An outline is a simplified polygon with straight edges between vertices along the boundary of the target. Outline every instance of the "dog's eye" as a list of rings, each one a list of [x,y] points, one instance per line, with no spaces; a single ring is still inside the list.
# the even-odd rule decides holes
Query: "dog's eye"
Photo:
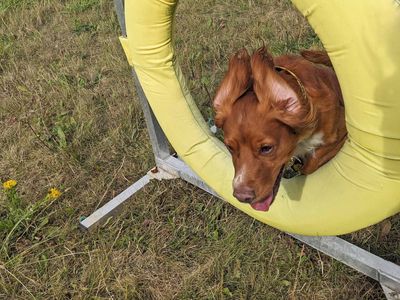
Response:
[[[259,153],[262,155],[264,155],[268,154],[272,151],[273,147],[274,146],[269,145],[265,145],[263,146],[259,149]]]

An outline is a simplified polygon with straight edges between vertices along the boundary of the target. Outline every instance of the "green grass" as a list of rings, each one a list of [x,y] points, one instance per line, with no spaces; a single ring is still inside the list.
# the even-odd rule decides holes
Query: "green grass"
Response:
[[[0,245],[6,249],[0,257],[0,299],[277,299],[382,299],[383,295],[378,284],[334,260],[245,215],[223,202],[180,180],[153,182],[131,200],[120,215],[90,233],[82,232],[78,227],[79,220],[127,187],[154,165],[144,121],[134,89],[130,70],[118,40],[119,29],[111,1],[80,0],[68,1],[27,1],[4,0],[0,4],[0,182],[13,178],[19,182],[16,188],[20,201],[14,202],[0,190]],[[194,97],[206,119],[213,119],[209,103],[226,68],[229,55],[241,47],[253,50],[265,42],[274,54],[299,51],[298,49],[321,46],[312,30],[287,1],[270,0],[256,1],[188,1],[181,1],[177,11],[175,33],[176,54]],[[345,238],[394,262],[400,263],[400,217],[394,217],[384,223],[360,231]],[[50,205],[40,202],[51,187],[57,187],[64,193]]]
[[[77,35],[84,33],[94,33],[97,31],[97,27],[95,24],[87,23],[81,23],[78,21],[76,21],[74,25],[73,32],[74,33],[79,34]]]
[[[93,8],[99,5],[101,1],[102,0],[78,0],[74,1],[70,1],[66,6],[67,10],[72,13],[81,13]]]
[[[7,12],[5,11],[21,8],[32,4],[36,1],[32,0],[2,0],[0,3],[0,13]]]

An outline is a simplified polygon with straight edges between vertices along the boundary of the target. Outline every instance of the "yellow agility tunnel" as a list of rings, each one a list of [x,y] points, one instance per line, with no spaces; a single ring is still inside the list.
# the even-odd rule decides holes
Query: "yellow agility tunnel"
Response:
[[[135,70],[148,101],[169,141],[182,159],[212,188],[227,201],[244,212],[260,221],[287,232],[306,235],[335,235],[348,233],[376,223],[400,211],[400,39],[398,33],[400,29],[400,3],[394,0],[330,0],[293,0],[294,4],[308,20],[321,40],[331,59],[340,82],[346,106],[346,121],[349,134],[348,140],[336,157],[311,175],[284,180],[275,201],[268,212],[255,211],[250,205],[241,203],[232,196],[233,167],[229,153],[221,142],[212,135],[190,95],[175,57],[180,54],[174,51],[172,43],[172,23],[177,0],[130,0],[125,2],[125,14],[127,38],[120,38],[129,62]]]

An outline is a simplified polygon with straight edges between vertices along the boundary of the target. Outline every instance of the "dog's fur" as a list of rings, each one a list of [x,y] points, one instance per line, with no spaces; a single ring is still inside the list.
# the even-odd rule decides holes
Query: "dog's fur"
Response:
[[[224,141],[232,156],[235,172],[233,182],[234,196],[240,201],[250,203],[256,209],[267,211],[277,192],[284,167],[292,156],[300,156],[304,162],[302,174],[310,174],[336,155],[344,143],[347,133],[345,125],[343,100],[338,81],[327,54],[321,51],[303,51],[302,56],[288,55],[273,58],[263,46],[251,56],[243,49],[231,57],[228,70],[218,89],[213,103],[216,114],[214,123],[224,131]]]

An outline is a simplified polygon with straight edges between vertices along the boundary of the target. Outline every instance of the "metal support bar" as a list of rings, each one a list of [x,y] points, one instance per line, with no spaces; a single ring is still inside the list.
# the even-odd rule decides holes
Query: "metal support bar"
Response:
[[[114,5],[118,20],[120,25],[122,36],[125,37],[127,36],[126,32],[125,13],[124,6],[125,8],[124,2],[126,1],[122,0],[114,0]]]
[[[296,235],[294,234],[288,234],[306,244],[326,254],[347,265],[369,277],[381,283],[381,285],[386,287],[400,294],[400,266],[385,260],[344,240],[333,236],[326,236],[320,237]]]
[[[88,230],[93,228],[100,223],[106,221],[110,217],[117,214],[120,209],[125,202],[133,195],[140,190],[145,186],[153,179],[161,180],[166,179],[173,179],[177,177],[168,173],[161,169],[154,168],[148,172],[148,173],[126,189],[108,202],[100,208],[95,211],[89,216],[81,221],[80,224],[81,228]]]
[[[169,143],[152,110],[141,86],[138,78],[134,69],[132,69],[134,79],[139,100],[144,114],[147,127],[154,155],[157,163],[157,159],[164,159],[170,156],[170,152]]]
[[[169,156],[164,160],[156,158],[157,167],[151,169],[148,173],[126,189],[108,202],[103,206],[81,221],[80,225],[82,229],[88,230],[93,228],[99,224],[105,221],[110,217],[117,214],[122,206],[132,196],[150,182],[151,179],[155,179],[159,180],[181,178],[211,194],[218,197],[218,195],[195,174],[184,162],[173,156]]]
[[[386,286],[381,284],[381,286],[387,299],[390,300],[400,300],[400,293],[397,292],[391,289]]]
[[[95,211],[89,216],[82,220],[80,223],[81,228],[88,230],[93,228],[94,226],[107,219],[111,216],[117,213],[117,212],[125,202],[131,196],[150,182],[150,176],[147,174],[141,178],[121,193],[112,199],[103,206]]]
[[[150,137],[151,143],[155,157],[162,158],[168,157],[170,153],[170,149],[168,141],[157,120],[148,102],[134,69],[132,69],[135,84],[137,93],[145,116],[146,116],[145,120]],[[115,9],[120,26],[122,35],[123,37],[127,37],[124,6],[125,8],[125,0],[114,0]]]
[[[213,195],[221,199],[223,199],[210,187],[199,177],[192,171],[188,165],[187,165],[181,160],[173,156],[170,156],[163,160],[156,157],[157,165],[169,173],[174,174],[184,180],[192,184]]]

